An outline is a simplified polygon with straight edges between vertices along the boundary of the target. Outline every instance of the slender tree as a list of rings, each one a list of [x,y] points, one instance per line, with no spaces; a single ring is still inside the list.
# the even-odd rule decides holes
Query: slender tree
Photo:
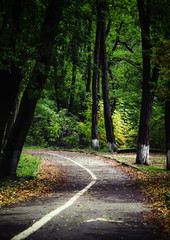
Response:
[[[88,55],[88,59],[87,70],[88,74],[87,75],[86,88],[86,92],[90,92],[91,78],[91,59],[92,61],[91,56],[91,39],[90,41],[91,33],[92,25],[92,21],[93,20],[89,19],[89,23],[88,28],[89,37],[88,50],[87,49]]]
[[[73,60],[72,74],[72,78],[71,89],[70,96],[69,109],[68,107],[69,112],[73,112],[73,106],[74,100],[75,90],[76,76],[76,66],[74,61]]]
[[[103,93],[104,109],[105,126],[107,139],[108,147],[110,149],[115,151],[117,149],[116,146],[114,133],[113,128],[113,124],[111,111],[110,100],[109,90],[108,81],[108,66],[107,62],[106,43],[106,26],[105,21],[106,15],[105,17],[105,12],[103,11],[101,22],[101,47],[100,45],[101,51],[100,50],[101,55],[100,56],[102,68],[102,89]],[[104,0],[102,3],[102,9],[104,10],[107,8],[106,1]]]
[[[99,148],[98,133],[98,111],[99,93],[99,77],[100,59],[100,53],[101,35],[101,28],[100,13],[100,9],[98,9],[97,12],[97,19],[96,36],[94,54],[94,63],[93,70],[92,89],[92,96],[93,100],[92,111],[92,146],[94,149],[98,149]],[[101,8],[100,7],[98,3],[98,0],[96,0],[96,4],[97,8]]]

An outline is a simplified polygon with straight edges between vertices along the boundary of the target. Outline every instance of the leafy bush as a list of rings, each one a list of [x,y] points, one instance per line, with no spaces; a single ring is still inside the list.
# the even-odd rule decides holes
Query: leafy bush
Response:
[[[40,99],[38,103],[35,111],[34,118],[27,137],[26,141],[26,145],[32,145],[49,146],[64,147],[68,148],[77,147],[79,146],[79,140],[78,127],[79,127],[78,123],[79,119],[74,115],[70,113],[69,113],[67,109],[63,109],[57,113],[57,108],[56,110],[55,102],[46,98],[44,99]]]
[[[153,148],[160,149],[163,151],[165,151],[166,148],[165,143],[165,122],[164,109],[161,105],[161,104],[156,103],[156,98],[155,101],[153,105],[152,115],[150,129],[150,147]]]
[[[130,122],[127,115],[126,117],[124,116],[123,118],[123,114],[118,110],[115,110],[113,116],[112,115],[113,121],[113,122],[115,138],[117,145],[119,148],[123,148],[134,147],[134,144],[136,144],[137,133],[133,126]]]
[[[40,99],[37,105],[35,113],[33,122],[29,131],[26,141],[26,145],[36,145],[49,147],[72,148],[82,148],[91,146],[91,139],[92,117],[92,102],[91,98],[88,98],[86,104],[86,108],[83,113],[83,121],[80,122],[79,118],[75,115],[69,112],[68,109],[61,109],[58,113],[57,110],[55,101],[51,100],[47,97],[46,98]],[[133,105],[130,112],[130,107],[124,110],[124,106],[121,102],[117,104],[117,107],[112,116],[113,121],[114,131],[116,141],[118,148],[123,148],[136,147],[137,142],[138,128],[138,123],[139,119],[138,116],[139,112],[132,114]],[[151,136],[150,140],[152,148],[162,148],[162,142],[166,142],[164,140],[165,136],[164,131],[164,120],[162,116],[162,107],[158,108],[158,104],[157,103],[153,110],[153,116],[151,122]],[[98,116],[98,136],[101,150],[107,146],[107,144],[104,117],[104,110],[103,101],[99,101]],[[164,132],[162,133],[160,137],[160,132]]]
[[[92,120],[92,100],[90,99],[88,99],[87,104],[87,108],[84,112],[84,116],[85,120],[84,122],[80,122],[79,125],[79,133],[82,134],[83,137],[82,138],[86,145],[91,145],[91,138]],[[105,124],[104,122],[103,107],[103,102],[101,101],[99,102],[98,115],[98,137],[100,145],[100,148],[103,148],[106,144],[107,140],[106,142]]]
[[[114,131],[117,146],[123,148],[132,147],[134,143],[134,141],[136,141],[137,134],[136,129],[134,129],[128,118],[128,116],[124,117],[120,110],[115,110],[112,117],[113,121]],[[79,131],[84,135],[83,140],[89,144],[91,143],[91,134],[92,122],[91,124],[92,118],[92,101],[88,99],[88,107],[86,111],[84,112],[85,118],[85,122],[78,123],[80,127]],[[107,144],[107,143],[104,118],[104,110],[103,101],[99,101],[98,120],[98,137],[100,145],[100,148],[105,148]]]

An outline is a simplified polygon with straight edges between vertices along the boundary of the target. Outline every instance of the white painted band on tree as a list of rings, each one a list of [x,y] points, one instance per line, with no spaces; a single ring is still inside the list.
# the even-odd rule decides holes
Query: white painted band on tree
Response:
[[[107,145],[108,149],[111,150],[116,151],[117,149],[116,145],[113,143],[108,142]]]
[[[99,149],[99,140],[97,139],[92,139],[92,148],[95,149]]]
[[[141,159],[141,163],[145,165],[149,165],[149,144],[148,146],[144,144],[139,143],[138,147],[138,151],[139,159]]]

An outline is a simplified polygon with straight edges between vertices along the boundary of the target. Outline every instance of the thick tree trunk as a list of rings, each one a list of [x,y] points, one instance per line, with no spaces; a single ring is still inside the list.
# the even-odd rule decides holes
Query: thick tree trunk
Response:
[[[143,71],[142,100],[139,129],[138,138],[138,145],[137,150],[136,163],[139,164],[149,165],[149,140],[150,120],[151,116],[152,106],[154,95],[153,88],[152,90],[151,82],[156,84],[158,79],[158,71],[156,67],[152,70],[152,79],[151,76],[151,53],[150,32],[150,0],[145,1],[143,0],[138,0],[138,4],[139,16],[141,25],[142,47],[143,67]]]
[[[6,70],[0,71],[1,86],[0,89],[0,107],[1,111],[0,118],[0,153],[3,153],[4,137],[5,133],[7,124],[13,104],[16,98],[18,91],[18,89],[22,79],[21,72],[16,62],[12,62],[4,55],[5,59],[1,62],[5,65],[3,66],[8,66]],[[21,0],[13,0],[9,2],[6,1],[5,0],[1,6],[2,8],[1,10],[5,13],[1,30],[0,31],[1,35],[1,39],[2,49],[8,49],[7,51],[14,53],[13,59],[14,58],[16,49],[16,43],[18,35],[21,31],[20,27],[21,17],[23,10],[24,5]],[[8,41],[2,42],[8,37]],[[6,34],[5,39],[3,35],[3,34]],[[10,71],[9,69],[10,65]]]
[[[108,81],[108,73],[107,56],[106,51],[105,34],[106,30],[105,27],[105,23],[104,18],[101,25],[101,55],[100,55],[102,67],[102,88],[103,94],[104,108],[104,112],[105,124],[107,140],[109,149],[115,151],[117,150],[115,140],[113,129],[113,125],[111,113],[110,99]]]
[[[12,129],[13,126],[16,119],[19,107],[19,95],[20,97],[22,83],[20,83],[20,85],[18,87],[18,91],[15,99],[10,112],[7,124],[6,129],[5,135],[3,143],[3,148],[4,148],[8,140],[8,138]]]
[[[21,82],[22,78],[20,71],[15,67],[11,67],[11,72],[7,71],[3,71],[0,73],[0,77],[2,81],[2,84],[0,88],[0,107],[1,111],[0,118],[0,152],[4,151],[3,150],[5,131],[6,133],[6,128],[12,107],[15,100],[17,96],[19,87]]]
[[[99,74],[100,56],[100,51],[101,33],[101,22],[97,20],[96,37],[95,43],[94,58],[93,77],[92,82],[92,95],[93,99],[92,112],[92,147],[97,150],[98,148],[99,150],[98,132],[98,111],[99,93]]]
[[[40,95],[42,89],[46,80],[46,78],[50,68],[50,61],[55,40],[56,33],[58,25],[60,20],[63,1],[61,0],[51,0],[48,7],[46,17],[43,24],[42,29],[40,36],[40,43],[38,51],[40,56],[38,61],[33,72],[32,77],[25,91],[21,102],[19,111],[14,125],[11,132],[4,150],[4,156],[1,162],[0,171],[0,177],[11,176],[15,176],[16,172],[17,166],[24,143],[26,137],[32,120],[36,104]],[[39,67],[41,63],[46,68],[43,74]]]
[[[143,88],[142,101],[140,117],[139,131],[138,138],[138,144],[136,162],[137,164],[148,165],[149,165],[149,140],[150,126],[150,122],[152,110],[152,106],[154,97],[154,92],[151,86],[151,82],[157,83],[158,77],[158,70],[156,67],[154,70],[153,68],[153,73],[152,80],[149,82],[143,80]],[[144,72],[143,74],[144,76],[142,77],[146,79]],[[145,66],[144,69],[145,71]]]
[[[36,104],[38,99],[38,94],[35,99],[35,97],[31,99],[31,97],[29,94],[29,90],[33,91],[32,90],[30,86],[28,86],[24,93],[21,103],[18,115],[14,125],[10,134],[6,145],[4,149],[4,158],[1,164],[1,170],[0,175],[1,177],[8,176],[15,176],[16,174],[17,165],[19,160],[23,145],[29,129],[33,116]]]

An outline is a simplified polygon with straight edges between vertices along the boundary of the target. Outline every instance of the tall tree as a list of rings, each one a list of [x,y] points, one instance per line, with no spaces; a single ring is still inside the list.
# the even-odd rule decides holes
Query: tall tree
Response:
[[[20,24],[21,14],[22,16],[23,5],[20,0],[12,0],[9,7],[8,2],[3,1],[1,7],[2,12],[3,10],[2,19],[3,22],[0,31],[1,58],[0,61],[0,77],[1,81],[0,94],[0,107],[1,111],[0,120],[0,153],[3,149],[3,142],[9,115],[12,110],[13,104],[15,102],[18,92],[19,87],[22,79],[21,71],[18,65],[18,59],[16,46],[17,40],[21,31]],[[12,63],[10,57],[16,59]]]
[[[92,111],[92,146],[94,149],[98,149],[99,148],[98,133],[98,111],[99,93],[99,77],[100,59],[100,52],[101,36],[101,32],[100,9],[98,9],[97,12],[97,19],[96,36],[94,54],[94,63],[93,70],[92,89],[92,96],[93,100]],[[98,1],[99,0],[96,0],[96,7],[99,8],[100,8]]]
[[[101,47],[100,45],[101,51],[101,55],[100,56],[102,68],[102,89],[103,93],[104,109],[105,126],[107,139],[109,149],[115,150],[117,149],[116,146],[114,133],[113,128],[113,124],[111,111],[110,100],[109,90],[108,81],[108,66],[107,62],[106,43],[106,29],[105,18],[106,20],[105,12],[107,8],[107,5],[105,0],[103,0],[101,3],[102,10],[103,12],[101,15],[102,19],[101,20]]]
[[[90,92],[91,76],[91,39],[90,41],[91,33],[92,25],[92,21],[93,20],[89,19],[89,23],[88,30],[89,35],[88,50],[88,59],[87,70],[88,74],[87,75],[86,88],[86,92]]]
[[[143,73],[142,96],[142,103],[141,107],[140,120],[138,138],[138,142],[136,162],[137,164],[141,164],[148,165],[149,163],[149,139],[150,121],[151,117],[152,105],[154,97],[153,84],[155,85],[157,83],[158,79],[158,69],[156,65],[153,69],[151,63],[151,55],[152,51],[151,38],[150,30],[151,22],[151,7],[150,0],[138,0],[138,6],[139,16],[141,27],[142,48],[143,68]]]
[[[46,80],[48,73],[50,69],[51,58],[57,32],[57,30],[60,20],[62,12],[62,9],[64,1],[58,0],[49,0],[49,3],[43,25],[41,31],[39,41],[40,43],[37,50],[39,55],[39,60],[38,58],[31,78],[23,95],[21,102],[19,111],[14,125],[11,132],[4,150],[3,157],[1,164],[0,175],[1,177],[8,176],[15,176],[18,163],[25,139],[29,129],[33,116],[35,108],[37,102]]]
[[[165,107],[165,123],[166,139],[166,153],[167,155],[166,154],[167,164],[167,170],[170,170],[170,110],[169,112],[170,106],[170,97],[169,97],[166,102]],[[169,92],[170,90],[170,83],[169,85]]]
[[[164,101],[165,109],[165,127],[166,145],[166,150],[167,166],[167,170],[170,170],[170,110],[169,112],[170,106],[170,75],[169,71],[170,59],[170,41],[168,38],[169,35],[168,30],[166,34],[166,39],[162,45],[159,49],[157,57],[160,67],[160,73],[162,82],[158,89],[158,94],[159,92],[160,98]]]

